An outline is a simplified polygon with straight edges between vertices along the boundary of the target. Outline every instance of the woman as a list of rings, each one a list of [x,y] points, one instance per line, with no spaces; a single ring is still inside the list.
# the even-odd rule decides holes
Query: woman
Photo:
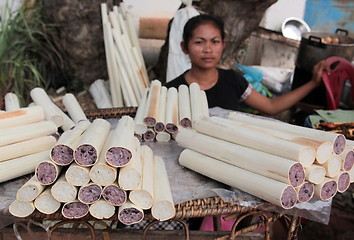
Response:
[[[241,74],[233,70],[225,70],[216,67],[222,56],[223,50],[225,47],[225,38],[223,22],[216,18],[209,15],[202,14],[189,19],[184,28],[183,35],[183,42],[181,42],[181,47],[184,53],[189,55],[191,62],[191,68],[172,81],[166,84],[167,87],[177,87],[182,84],[188,85],[194,82],[198,83],[203,91],[205,90],[210,108],[218,106],[225,109],[238,110],[238,105],[241,100],[249,106],[265,114],[273,115],[289,108],[299,101],[322,83],[321,75],[326,66],[325,61],[321,61],[313,67],[313,76],[311,80],[297,89],[275,98],[269,98],[264,96],[253,89],[251,84],[248,83]]]

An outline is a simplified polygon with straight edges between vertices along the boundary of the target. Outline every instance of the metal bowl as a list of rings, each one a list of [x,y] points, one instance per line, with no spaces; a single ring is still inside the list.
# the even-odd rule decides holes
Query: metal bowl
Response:
[[[299,18],[293,17],[283,20],[285,21],[282,24],[282,32],[283,36],[292,39],[297,40],[301,40],[302,34],[308,32],[312,31],[311,30],[307,23],[303,20]]]

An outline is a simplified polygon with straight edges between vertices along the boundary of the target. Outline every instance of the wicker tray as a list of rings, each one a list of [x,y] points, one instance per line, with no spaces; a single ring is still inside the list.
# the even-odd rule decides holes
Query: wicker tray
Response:
[[[241,206],[223,201],[220,197],[211,197],[207,198],[192,200],[175,205],[176,211],[176,216],[170,221],[176,221],[183,222],[183,219],[190,218],[196,218],[208,216],[214,216],[229,215],[228,218],[237,218],[231,232],[231,239],[239,235],[261,227],[265,226],[265,239],[270,239],[269,227],[268,224],[277,220],[284,216],[283,214],[277,213],[263,212],[250,207]],[[102,118],[106,119],[111,118],[118,118],[127,115],[134,117],[138,107],[125,107],[123,108],[95,109],[85,111],[86,116],[91,120],[98,118]],[[50,215],[41,213],[37,210],[25,219],[30,220],[55,220],[64,222],[71,221],[78,221],[82,222],[95,221],[98,220],[89,214],[79,219],[73,220],[65,218],[61,213],[61,208],[55,213]],[[236,228],[241,220],[250,215],[259,215],[261,220],[242,229]],[[298,217],[293,217],[290,224],[289,223],[288,239],[296,238]],[[146,212],[144,218],[146,220],[154,220],[149,211]],[[7,208],[0,213],[4,215],[11,216]],[[189,239],[188,232],[188,227],[184,222],[184,226],[186,233],[186,239]],[[117,213],[108,220],[118,221]],[[95,239],[94,234],[94,230],[90,226],[92,239]],[[147,231],[151,225],[148,225],[146,228]],[[54,226],[53,230],[57,228]],[[144,233],[144,239],[146,236]]]

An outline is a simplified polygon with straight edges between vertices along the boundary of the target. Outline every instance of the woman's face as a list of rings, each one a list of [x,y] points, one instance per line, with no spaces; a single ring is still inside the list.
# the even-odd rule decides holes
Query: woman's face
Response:
[[[184,53],[188,54],[192,64],[192,67],[196,67],[204,69],[213,68],[215,67],[221,58],[225,43],[222,38],[220,31],[216,26],[210,23],[206,23],[199,26],[192,31],[192,36],[188,43],[187,42],[188,46],[185,46],[183,42],[181,45]]]

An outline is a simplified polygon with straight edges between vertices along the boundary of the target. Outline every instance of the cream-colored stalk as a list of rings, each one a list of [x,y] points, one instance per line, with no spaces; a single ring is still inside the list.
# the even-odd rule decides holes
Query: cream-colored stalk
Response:
[[[156,219],[160,221],[165,221],[174,217],[176,213],[173,200],[172,193],[164,161],[160,156],[154,155],[154,203],[151,209],[152,216]]]

